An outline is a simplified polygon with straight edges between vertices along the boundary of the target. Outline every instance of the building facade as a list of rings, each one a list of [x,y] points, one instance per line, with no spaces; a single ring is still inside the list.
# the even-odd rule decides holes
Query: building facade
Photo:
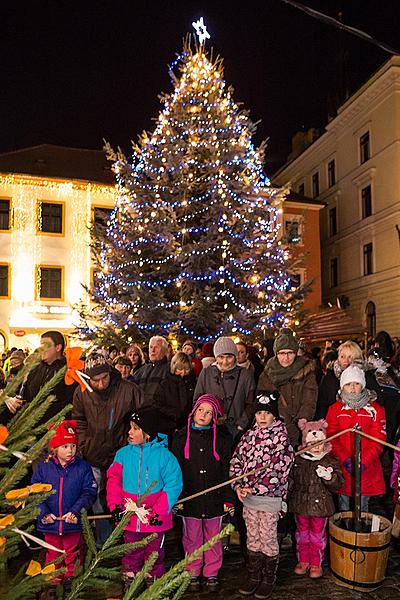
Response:
[[[73,330],[76,317],[72,307],[81,301],[89,303],[90,299],[83,286],[90,288],[92,275],[90,247],[91,227],[95,221],[104,223],[114,206],[115,198],[115,188],[112,174],[102,152],[43,145],[0,155],[0,351],[13,346],[32,349],[38,346],[40,336],[45,330],[55,329],[67,334]]]
[[[383,329],[394,335],[400,335],[400,313],[399,309],[400,287],[400,56],[393,56],[339,109],[337,116],[326,126],[324,133],[296,158],[281,168],[273,178],[274,185],[289,185],[295,191],[323,201],[326,205],[320,213],[322,282],[322,300],[324,305],[339,303],[348,310],[355,321],[361,323],[370,336]]]

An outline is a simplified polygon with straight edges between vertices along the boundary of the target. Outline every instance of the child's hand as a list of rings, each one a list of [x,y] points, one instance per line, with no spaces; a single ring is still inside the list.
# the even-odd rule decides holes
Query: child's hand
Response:
[[[332,467],[328,467],[326,468],[320,465],[317,466],[316,472],[318,476],[319,477],[328,481],[332,479],[333,468]]]
[[[42,519],[42,523],[45,524],[53,524],[56,520],[56,516],[53,514],[52,513],[45,515]]]
[[[71,512],[69,512],[64,515],[63,514],[63,519],[64,519],[66,523],[75,524],[78,522],[77,516],[73,513]]]
[[[248,488],[244,487],[243,488],[239,487],[236,491],[238,497],[241,502],[243,502],[243,499],[249,494],[251,494],[251,489],[247,487]]]

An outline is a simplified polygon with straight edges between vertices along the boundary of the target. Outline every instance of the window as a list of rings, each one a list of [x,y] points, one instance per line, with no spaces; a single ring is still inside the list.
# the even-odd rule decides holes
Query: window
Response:
[[[370,139],[369,132],[365,132],[360,138],[360,160],[361,164],[362,164],[369,160],[370,156]]]
[[[300,195],[304,196],[305,192],[305,187],[304,183],[303,183],[298,186],[298,191],[299,195]]]
[[[302,219],[300,216],[292,215],[286,215],[284,223],[284,232],[285,242],[293,244],[298,244],[302,242]]]
[[[312,179],[312,188],[313,198],[316,198],[319,194],[319,172],[317,172],[313,174]]]
[[[111,214],[112,213],[114,209],[112,208],[96,206],[94,207],[93,208],[93,221],[95,226],[107,227],[107,221],[109,221]]]
[[[9,270],[10,268],[8,264],[0,264],[0,298],[9,298],[10,296],[9,274],[10,274]]]
[[[40,231],[44,233],[63,235],[64,233],[64,204],[60,202],[61,203],[40,202],[39,211],[40,209]]]
[[[302,278],[300,273],[294,273],[290,275],[290,288],[291,290],[299,288],[302,284]]]
[[[39,299],[53,299],[62,300],[63,296],[63,267],[40,266],[38,269],[39,282]]]
[[[331,187],[335,185],[336,181],[336,172],[335,161],[333,158],[328,164],[328,187]]]
[[[0,201],[0,231],[6,231],[10,230],[10,200],[8,199],[1,198]]]
[[[337,234],[337,212],[336,207],[333,207],[329,209],[329,232],[330,236],[333,236]]]
[[[375,302],[369,301],[366,306],[366,320],[368,335],[370,337],[375,337],[376,333],[376,307],[374,303]]]
[[[372,242],[368,243],[363,246],[363,267],[364,275],[369,275],[373,273],[373,246]]]
[[[371,185],[367,185],[369,186],[364,187],[361,192],[362,206],[362,218],[364,219],[372,215],[372,194]]]
[[[330,260],[330,287],[332,288],[337,286],[338,284],[338,260],[336,257]]]

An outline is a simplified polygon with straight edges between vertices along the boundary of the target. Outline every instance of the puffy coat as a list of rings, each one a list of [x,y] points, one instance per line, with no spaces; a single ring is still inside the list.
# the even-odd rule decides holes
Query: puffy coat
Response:
[[[267,375],[266,368],[261,375],[258,384],[257,389],[262,390],[277,390],[281,393],[278,402],[279,413],[285,423],[291,443],[294,447],[298,446],[300,439],[300,432],[297,426],[298,419],[304,418],[307,420],[312,420],[314,416],[317,397],[317,386],[314,371],[314,362],[308,361],[297,373],[290,381],[279,386],[274,385]]]
[[[182,488],[182,473],[178,462],[174,455],[168,450],[166,435],[160,433],[152,441],[138,445],[129,444],[120,449],[116,454],[114,461],[107,472],[107,503],[111,511],[118,506],[125,507],[125,498],[130,498],[136,501],[149,487],[153,481],[157,482],[143,502],[145,506],[152,509],[152,514],[159,514],[158,520],[162,522],[159,526],[141,523],[134,514],[125,529],[132,531],[143,532],[164,531],[172,528],[172,515],[171,510],[180,495]]]
[[[266,469],[258,473],[245,478],[232,484],[234,490],[241,486],[251,487],[253,495],[286,498],[287,493],[289,472],[294,458],[294,454],[285,425],[278,419],[270,428],[260,428],[256,424],[244,434],[235,450],[230,463],[230,477],[233,478],[265,465]]]
[[[190,429],[189,459],[184,459],[184,450],[187,433],[187,427],[180,430],[173,439],[172,451],[177,458],[181,467],[183,476],[183,488],[181,496],[185,497],[223,482],[229,480],[229,463],[231,456],[231,450],[232,438],[224,426],[218,426],[216,433],[216,450],[221,460],[217,461],[213,454],[213,429]],[[222,515],[224,511],[224,502],[233,501],[233,495],[228,485],[213,492],[201,496],[183,504],[183,515],[188,517],[205,518],[211,518]]]
[[[309,516],[328,517],[335,513],[335,507],[331,492],[336,491],[343,485],[344,479],[338,459],[328,452],[322,458],[318,459],[309,452],[307,452],[302,455],[297,456],[290,475],[290,488],[288,505],[289,511],[304,516]],[[329,467],[333,468],[332,479],[328,481],[318,476],[316,472],[317,466]]]
[[[361,409],[352,409],[340,401],[336,401],[328,410],[327,420],[328,424],[327,437],[344,430],[359,425],[362,431],[381,440],[386,441],[385,415],[383,407],[374,401]],[[385,485],[380,458],[383,448],[381,444],[362,437],[361,442],[361,461],[362,465],[361,482],[361,495],[366,496],[375,496],[385,493]],[[351,431],[332,440],[332,452],[338,459],[343,471],[344,479],[344,486],[338,490],[339,494],[350,496],[354,495],[354,477],[351,472],[354,461],[354,435]]]
[[[334,370],[331,367],[322,378],[318,390],[318,397],[315,415],[315,421],[324,418],[325,420],[329,407],[335,403],[340,387],[340,379],[335,374]],[[373,370],[368,370],[365,372],[366,384],[366,388],[375,391],[377,394],[377,400],[379,404],[382,404],[381,397],[381,389],[375,377]]]
[[[77,422],[77,431],[80,450],[83,456],[93,466],[104,469],[110,466],[117,450],[126,443],[126,438],[129,427],[129,417],[142,403],[143,399],[141,391],[136,384],[123,380],[117,370],[112,369],[110,385],[103,393],[83,391],[78,386],[74,395],[72,416]]]
[[[80,511],[84,509],[89,509],[96,500],[97,492],[97,485],[93,476],[92,469],[88,462],[76,456],[70,463],[63,467],[55,457],[50,458],[48,462],[40,462],[32,476],[31,483],[44,483],[51,484],[56,493],[49,496],[44,502],[39,505],[40,512],[37,522],[37,528],[40,532],[63,534],[82,530]],[[77,524],[58,521],[52,524],[42,524],[42,518],[51,513],[58,517],[62,516],[68,512],[73,512],[78,518]]]

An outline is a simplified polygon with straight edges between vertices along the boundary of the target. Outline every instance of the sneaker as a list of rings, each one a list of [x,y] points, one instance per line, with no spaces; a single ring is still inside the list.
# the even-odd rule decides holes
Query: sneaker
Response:
[[[200,592],[201,590],[200,580],[198,576],[192,576],[190,583],[188,587],[188,591],[191,592]]]
[[[208,592],[218,592],[219,590],[219,581],[217,577],[208,577],[206,580],[205,584]]]
[[[311,565],[309,574],[310,578],[315,579],[321,578],[323,575],[323,571],[322,566],[312,566]]]
[[[294,573],[297,575],[304,575],[309,571],[310,567],[309,563],[299,562],[296,566],[294,570]]]

